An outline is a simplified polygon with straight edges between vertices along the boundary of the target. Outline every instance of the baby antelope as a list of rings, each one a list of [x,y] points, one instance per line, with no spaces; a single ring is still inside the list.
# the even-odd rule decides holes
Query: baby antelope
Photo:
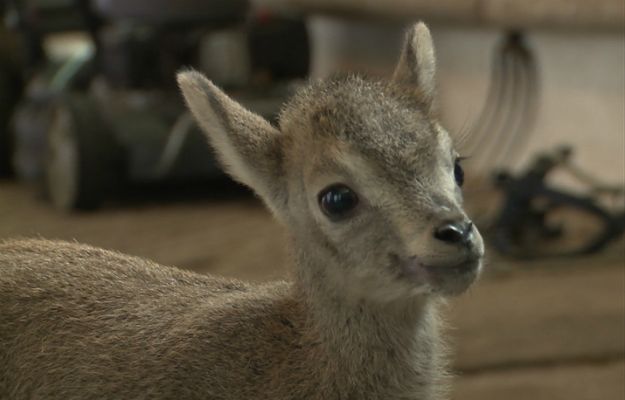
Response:
[[[38,240],[11,240],[0,243],[0,399],[49,399],[374,400],[431,400],[444,398],[447,384],[443,346],[439,340],[437,308],[442,298],[463,293],[479,275],[483,253],[482,237],[463,211],[461,189],[463,174],[450,137],[437,120],[435,109],[435,56],[428,28],[422,22],[410,29],[391,81],[376,81],[354,76],[314,82],[300,90],[283,109],[278,128],[240,106],[197,71],[180,72],[178,82],[188,106],[231,176],[254,190],[289,232],[293,267],[292,281],[258,285],[197,274],[157,265],[146,260],[79,244]]]

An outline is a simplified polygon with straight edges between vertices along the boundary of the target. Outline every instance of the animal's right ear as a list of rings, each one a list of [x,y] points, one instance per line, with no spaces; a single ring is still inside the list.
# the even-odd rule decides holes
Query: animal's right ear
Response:
[[[398,83],[410,85],[415,87],[420,98],[427,104],[429,108],[433,108],[436,98],[436,64],[434,48],[432,38],[429,30],[423,22],[419,22],[410,28],[406,35],[404,44],[400,58],[393,75],[393,80]]]
[[[281,133],[262,117],[249,111],[230,98],[199,72],[195,71],[186,71],[178,74],[177,79],[187,104],[193,115],[215,149],[221,163],[233,178],[255,190],[275,214],[279,215],[279,211],[284,208],[286,189],[283,181]]]

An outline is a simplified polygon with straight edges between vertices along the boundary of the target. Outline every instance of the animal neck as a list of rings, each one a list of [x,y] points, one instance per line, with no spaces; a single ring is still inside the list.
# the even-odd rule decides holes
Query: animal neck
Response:
[[[307,310],[309,330],[322,347],[321,356],[327,359],[322,361],[328,368],[329,379],[335,379],[333,387],[344,388],[346,397],[361,394],[366,398],[378,398],[374,394],[380,391],[379,398],[391,398],[414,395],[427,400],[432,398],[432,384],[441,374],[443,366],[440,357],[441,350],[438,338],[438,322],[435,301],[425,298],[405,299],[383,304],[348,297],[345,290],[340,290],[334,282],[329,281],[332,277],[322,272],[340,267],[327,259],[320,260],[305,251],[297,255],[297,277],[294,289]]]

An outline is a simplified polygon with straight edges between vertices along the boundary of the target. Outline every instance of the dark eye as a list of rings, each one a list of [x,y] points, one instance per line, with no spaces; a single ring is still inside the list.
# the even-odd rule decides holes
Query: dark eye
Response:
[[[345,185],[341,184],[336,184],[328,187],[320,192],[318,196],[319,205],[324,214],[333,220],[337,220],[346,216],[358,205],[358,198],[355,192]]]
[[[458,186],[461,188],[464,182],[464,171],[461,165],[460,166],[461,159],[456,159],[454,165],[454,174],[455,180]]]

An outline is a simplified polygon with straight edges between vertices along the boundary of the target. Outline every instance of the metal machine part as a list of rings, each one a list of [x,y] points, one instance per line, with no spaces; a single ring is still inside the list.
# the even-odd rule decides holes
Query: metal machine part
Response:
[[[498,215],[489,229],[492,243],[503,254],[517,258],[526,259],[587,254],[597,252],[614,240],[622,236],[625,231],[625,188],[621,186],[609,186],[601,184],[571,163],[572,152],[570,148],[563,147],[551,152],[539,154],[525,171],[515,176],[506,171],[499,171],[495,177],[495,185],[504,193],[504,200]],[[585,193],[579,194],[558,187],[548,182],[548,178],[557,168],[566,171],[589,188]]]
[[[229,2],[229,7],[219,8],[223,0],[167,2],[160,9],[151,1],[122,2],[102,1],[94,8],[88,0],[80,0],[82,33],[92,45],[83,47],[91,51],[68,55],[60,59],[48,57],[33,67],[28,90],[12,120],[16,145],[14,160],[20,177],[41,182],[53,205],[62,210],[92,209],[127,184],[179,180],[209,179],[223,176],[203,135],[195,124],[190,121],[175,82],[175,75],[178,70],[192,66],[206,71],[215,82],[252,110],[274,122],[285,98],[292,93],[292,82],[306,74],[299,59],[292,63],[299,68],[273,68],[276,60],[261,50],[262,44],[268,41],[298,48],[286,53],[295,57],[309,54],[304,21],[264,15],[260,18],[248,17],[247,1]],[[36,20],[24,26],[33,32],[42,32]]]
[[[469,141],[466,145],[467,153],[478,155],[481,162],[473,168],[483,171],[496,167],[500,168],[511,165],[523,151],[529,141],[537,114],[539,95],[539,77],[535,59],[521,32],[512,31],[506,34],[493,58],[491,82],[483,109],[469,130]]]

